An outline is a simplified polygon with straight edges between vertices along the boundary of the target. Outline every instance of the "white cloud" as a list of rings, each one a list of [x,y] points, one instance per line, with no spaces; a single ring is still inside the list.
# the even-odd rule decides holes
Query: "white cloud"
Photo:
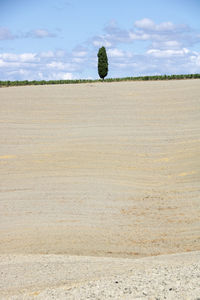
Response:
[[[1,55],[0,53],[0,58],[1,58],[6,61],[14,61],[18,60],[18,55],[13,53],[2,53]]]
[[[114,49],[110,49],[107,51],[109,56],[112,57],[123,57],[124,56],[124,52],[123,51],[116,48]]]
[[[59,70],[63,70],[74,71],[76,69],[75,64],[74,66],[71,62],[69,63],[65,63],[61,61],[53,61],[46,64],[46,66],[47,68]]]
[[[86,51],[75,51],[71,54],[73,54],[73,56],[80,57],[84,57],[88,54],[87,53]]]
[[[41,58],[50,58],[54,57],[54,55],[53,51],[48,51],[46,52],[42,52],[40,55]]]
[[[52,33],[48,30],[40,28],[38,29],[37,29],[30,31],[24,35],[26,36],[24,37],[39,38],[49,38],[56,37],[56,34]]]
[[[43,29],[38,29],[34,31],[35,36],[39,38],[49,37],[49,35],[50,35],[48,31]]]
[[[40,72],[40,74],[39,75],[41,79],[46,80],[69,80],[73,79],[73,74],[69,72],[55,72],[51,73],[47,76],[44,72]]]
[[[54,54],[55,57],[60,58],[64,58],[66,55],[66,51],[62,50],[57,50]]]
[[[156,49],[166,49],[177,50],[182,48],[182,43],[178,41],[174,40],[170,41],[171,40],[167,41],[164,41],[160,40],[156,39],[158,40],[153,41],[151,45],[151,48]]]
[[[176,47],[180,47],[180,43],[177,41],[168,41],[164,42],[164,43],[166,47],[171,47],[169,48],[173,47],[172,48]]]
[[[84,58],[80,57],[73,57],[72,60],[72,62],[77,63],[82,63],[86,60]]]
[[[140,20],[139,20],[134,23],[135,27],[143,29],[148,29],[148,30],[150,29],[154,30],[155,28],[155,24],[151,19],[145,18]]]
[[[47,67],[50,68],[62,70],[66,68],[65,67],[64,63],[58,61],[57,63],[57,61],[53,61],[53,62],[47,64]]]
[[[84,68],[84,58],[80,57],[80,61],[73,61],[73,59],[78,59],[71,54],[67,54],[65,51],[59,50],[54,52],[50,51],[38,53],[23,53],[19,54],[11,53],[0,53],[0,60],[1,74],[0,80],[33,80],[70,79],[74,78],[74,76]]]
[[[190,60],[192,63],[193,64],[199,67],[200,69],[200,53],[193,53],[196,55],[192,55],[190,58]]]
[[[34,62],[39,60],[39,58],[35,56],[37,55],[34,53],[23,53],[25,54],[20,54],[19,57],[22,62]]]
[[[19,70],[12,71],[8,71],[8,74],[11,76],[19,75],[20,74],[22,76],[28,76],[29,75],[29,71],[22,69],[17,69]]]
[[[8,28],[2,27],[0,27],[0,40],[10,40],[15,38],[15,37]]]
[[[97,39],[93,41],[93,45],[96,47],[102,47],[103,46],[108,48],[112,46],[112,43],[106,40],[106,38],[101,38]]]
[[[127,68],[127,64],[126,63],[122,63],[118,62],[117,64],[117,62],[113,62],[113,66],[115,66],[117,68]]]
[[[134,24],[137,28],[150,31],[171,31],[175,29],[177,27],[171,22],[164,22],[157,25],[154,21],[148,18],[144,18],[144,19],[136,21]]]
[[[3,67],[1,68],[5,67],[5,63],[3,59],[0,59],[0,67]]]
[[[134,40],[139,40],[143,41],[148,40],[152,37],[148,34],[144,33],[139,32],[141,33],[129,32],[129,36],[131,41]]]
[[[73,74],[71,73],[65,73],[61,75],[61,78],[65,80],[68,80],[73,79]]]
[[[23,32],[20,34],[13,34],[8,28],[4,27],[0,27],[0,40],[9,40],[23,38],[52,38],[57,36],[57,34],[53,33],[46,29],[41,28],[32,30],[28,32]]]
[[[164,22],[158,25],[156,25],[155,29],[156,27],[156,30],[160,31],[158,30],[163,31],[169,31],[167,30],[171,31],[175,29],[176,28],[174,24],[170,22]]]
[[[184,47],[188,47],[200,41],[200,36],[198,32],[196,32],[184,24],[174,24],[171,22],[161,22],[160,24],[156,24],[152,19],[147,18],[140,20],[134,22],[134,27],[126,30],[119,28],[116,22],[112,22],[104,28],[104,34],[99,35],[92,38],[91,41],[95,47],[100,47],[103,45],[108,48],[115,47],[115,49],[117,45],[134,43],[134,41],[144,41],[149,42],[151,48],[155,48],[166,49],[171,48],[176,49]]]
[[[25,53],[21,54],[7,53],[4,53],[0,54],[0,59],[1,57],[4,61],[9,63],[10,62],[35,62],[39,61],[39,57],[34,53]]]
[[[4,70],[12,68],[12,69],[16,69],[20,67],[22,65],[18,62],[7,62],[1,59],[0,60],[0,67],[4,68]]]
[[[188,49],[184,48],[180,50],[163,50],[155,49],[151,49],[147,51],[147,54],[151,55],[155,57],[162,57],[164,58],[176,56],[183,56],[189,53],[190,51]]]
[[[114,77],[127,76],[137,76],[150,75],[161,74],[200,73],[200,53],[192,51],[187,48],[177,49],[163,49],[165,50],[157,49],[151,49],[147,50],[145,54],[135,54],[121,50],[116,48],[121,53],[123,53],[123,57],[121,56],[115,56],[109,55],[109,64],[110,76]],[[109,49],[108,52],[109,53],[111,49]]]
[[[39,80],[70,80],[74,78],[72,73],[68,72],[53,72],[46,74],[47,73],[43,70],[44,71],[40,71],[35,73],[35,77],[31,77],[30,73],[29,76],[29,80],[34,80],[36,78]]]

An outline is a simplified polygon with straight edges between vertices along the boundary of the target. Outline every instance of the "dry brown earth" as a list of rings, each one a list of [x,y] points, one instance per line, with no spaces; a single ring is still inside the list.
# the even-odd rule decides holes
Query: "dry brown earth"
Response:
[[[105,256],[136,257],[200,250],[200,79],[179,81],[102,83],[74,85],[16,87],[0,89],[0,227],[0,253],[37,254],[73,254]]]

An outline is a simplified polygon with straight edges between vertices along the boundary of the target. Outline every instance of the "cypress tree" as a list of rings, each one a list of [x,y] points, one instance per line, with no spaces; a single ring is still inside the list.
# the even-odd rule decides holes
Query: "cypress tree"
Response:
[[[98,52],[98,71],[99,77],[103,79],[103,81],[106,76],[107,76],[108,72],[108,60],[106,51],[105,47],[101,47]]]

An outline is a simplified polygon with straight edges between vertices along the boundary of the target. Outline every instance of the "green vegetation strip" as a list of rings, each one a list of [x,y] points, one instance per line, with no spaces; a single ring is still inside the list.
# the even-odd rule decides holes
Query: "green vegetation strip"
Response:
[[[82,79],[79,79],[75,80],[54,80],[44,81],[46,80],[36,81],[37,80],[30,81],[26,80],[22,81],[0,81],[0,87],[19,86],[34,85],[38,85],[59,84],[69,84],[90,83],[99,82],[103,81],[99,79],[98,80]],[[109,78],[104,80],[104,82],[110,82],[129,81],[137,81],[158,80],[172,80],[189,79],[193,79],[200,78],[200,74],[186,74],[182,75],[161,75],[132,77],[116,78]]]

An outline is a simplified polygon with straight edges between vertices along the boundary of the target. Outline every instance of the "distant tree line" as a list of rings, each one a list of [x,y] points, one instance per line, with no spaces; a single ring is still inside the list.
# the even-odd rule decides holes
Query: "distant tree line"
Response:
[[[22,81],[0,81],[0,87],[21,86],[31,85],[35,85],[64,84],[70,84],[89,83],[98,82],[102,81],[100,79],[96,80],[84,79],[80,79],[76,80],[51,80],[47,81],[43,80],[39,81],[35,80],[31,81],[26,80]],[[200,74],[185,74],[183,75],[163,75],[143,76],[134,77],[114,78],[110,78],[104,79],[104,82],[109,82],[128,81],[137,81],[158,80],[172,80],[189,79],[193,79],[200,78]]]

